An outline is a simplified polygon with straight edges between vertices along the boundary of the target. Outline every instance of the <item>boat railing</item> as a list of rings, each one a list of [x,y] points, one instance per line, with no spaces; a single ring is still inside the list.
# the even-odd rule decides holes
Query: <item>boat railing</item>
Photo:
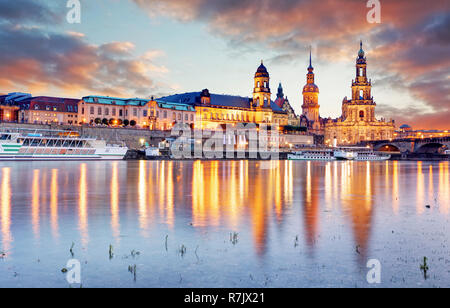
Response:
[[[56,130],[23,128],[9,128],[7,129],[1,129],[0,133],[5,134],[18,134],[20,138],[42,138],[73,139],[92,140],[96,140],[98,139],[88,136],[81,136],[78,131],[64,130]]]

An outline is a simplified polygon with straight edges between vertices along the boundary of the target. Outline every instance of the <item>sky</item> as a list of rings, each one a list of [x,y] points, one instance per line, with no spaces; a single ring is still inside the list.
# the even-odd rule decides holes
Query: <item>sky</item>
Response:
[[[40,95],[80,98],[89,95],[148,98],[201,90],[207,88],[213,93],[252,96],[254,74],[262,59],[270,74],[272,94],[275,100],[279,82],[283,84],[284,92],[297,113],[301,113],[302,89],[305,84],[311,47],[317,85],[320,89],[319,104],[321,117],[340,117],[343,97],[351,97],[351,83],[356,74],[355,65],[361,39],[368,62],[368,76],[373,82],[372,94],[377,105],[377,118],[395,119],[397,126],[406,123],[417,129],[450,129],[450,0],[380,0],[381,23],[369,23],[367,17],[372,8],[367,6],[368,0],[95,0],[80,0],[81,23],[69,23],[66,17],[71,9],[67,7],[69,0],[0,0],[0,93],[25,92]]]

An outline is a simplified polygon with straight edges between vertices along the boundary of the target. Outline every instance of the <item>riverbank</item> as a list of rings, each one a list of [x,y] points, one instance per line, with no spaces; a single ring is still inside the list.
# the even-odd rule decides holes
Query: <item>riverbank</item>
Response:
[[[142,143],[153,146],[157,146],[162,141],[171,136],[171,131],[152,131],[143,129],[127,128],[96,127],[90,126],[80,126],[58,125],[32,124],[2,123],[0,123],[0,129],[32,129],[55,130],[69,130],[80,133],[80,135],[97,138],[97,139],[104,140],[109,144],[125,144],[129,149],[136,150],[140,150],[142,147]]]
[[[410,153],[408,154],[394,154],[391,156],[391,160],[400,161],[450,161],[450,155],[446,155],[430,153]]]

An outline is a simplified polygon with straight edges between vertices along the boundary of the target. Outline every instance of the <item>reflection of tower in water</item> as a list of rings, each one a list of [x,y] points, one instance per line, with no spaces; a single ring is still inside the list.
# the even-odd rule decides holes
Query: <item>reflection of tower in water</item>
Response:
[[[371,169],[372,167],[371,163],[357,163],[349,162],[349,169],[345,168],[345,174],[341,174],[342,177],[346,177],[346,179],[343,183],[349,187],[343,187],[343,191],[351,191],[351,195],[347,194],[341,195],[342,202],[344,211],[348,213],[352,222],[353,231],[355,240],[355,248],[360,257],[359,261],[364,262],[367,256],[368,246],[370,235],[373,212],[373,200],[375,196],[373,187],[374,179],[372,178],[372,174],[382,174],[381,170],[376,171]]]
[[[324,167],[307,161],[306,170],[306,180],[304,181],[303,194],[303,214],[305,234],[305,238],[306,242],[309,252],[313,252],[313,249],[315,245],[318,232],[319,211],[320,203],[319,199],[320,197],[320,180],[323,176],[324,171]]]

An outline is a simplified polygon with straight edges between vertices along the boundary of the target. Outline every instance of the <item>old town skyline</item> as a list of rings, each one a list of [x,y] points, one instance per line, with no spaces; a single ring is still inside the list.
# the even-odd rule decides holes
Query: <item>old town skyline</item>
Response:
[[[215,93],[249,96],[250,75],[254,70],[255,62],[262,58],[270,69],[273,95],[279,81],[297,114],[301,114],[302,96],[301,92],[311,44],[317,83],[321,90],[320,97],[321,115],[334,118],[340,115],[342,98],[349,95],[348,82],[353,78],[352,65],[360,38],[364,41],[369,59],[369,73],[373,80],[373,89],[379,117],[391,118],[396,113],[396,125],[422,123],[424,128],[446,129],[448,109],[448,89],[445,85],[448,78],[447,44],[443,32],[449,17],[444,13],[437,13],[441,6],[433,4],[419,11],[420,3],[410,2],[416,18],[408,21],[401,13],[396,20],[391,14],[400,10],[402,4],[383,4],[383,24],[369,25],[365,19],[366,7],[353,7],[362,16],[346,20],[351,26],[334,40],[308,26],[303,28],[304,38],[293,31],[293,25],[328,12],[310,10],[308,16],[300,12],[309,7],[321,8],[308,2],[293,2],[290,8],[297,12],[298,18],[292,16],[290,28],[281,20],[271,31],[252,24],[246,35],[238,23],[236,33],[228,33],[224,27],[229,26],[232,8],[224,4],[225,25],[217,25],[217,6],[215,2],[207,9],[200,2],[181,12],[185,5],[175,1],[169,1],[154,8],[150,17],[146,14],[150,4],[139,1],[120,1],[93,6],[82,2],[82,21],[78,26],[64,22],[66,8],[40,1],[18,1],[33,4],[35,9],[31,14],[14,15],[14,4],[5,4],[10,10],[3,10],[2,39],[9,41],[9,46],[4,46],[2,66],[9,76],[8,80],[0,78],[0,92],[30,92],[34,95],[62,96],[79,98],[88,95],[104,95],[124,97],[154,97],[200,90],[206,88]],[[430,51],[427,56],[414,57],[415,47],[405,48],[411,37],[400,37],[400,33],[411,34],[407,27],[423,29],[418,33],[428,37]],[[283,1],[277,6],[261,6],[260,10],[272,19],[283,15],[290,16],[285,10],[289,5]],[[28,39],[32,43],[48,43],[36,50],[8,53],[8,48],[20,47],[19,38]],[[135,27],[129,23],[122,27],[113,25],[112,21],[119,16],[123,17],[136,15]],[[347,1],[341,1],[342,9],[338,10],[335,26],[342,30]],[[176,34],[182,26],[184,35],[168,39],[170,33]],[[137,39],[147,32],[148,41]],[[54,47],[52,52],[45,53],[48,46]],[[198,13],[208,9],[206,17]],[[189,46],[190,53],[179,46]],[[241,13],[248,14],[243,5]],[[131,28],[136,34],[128,34]],[[63,41],[67,49],[60,46]],[[261,48],[273,44],[272,48]],[[52,17],[56,22],[51,25]],[[102,24],[106,27],[95,27]]]

